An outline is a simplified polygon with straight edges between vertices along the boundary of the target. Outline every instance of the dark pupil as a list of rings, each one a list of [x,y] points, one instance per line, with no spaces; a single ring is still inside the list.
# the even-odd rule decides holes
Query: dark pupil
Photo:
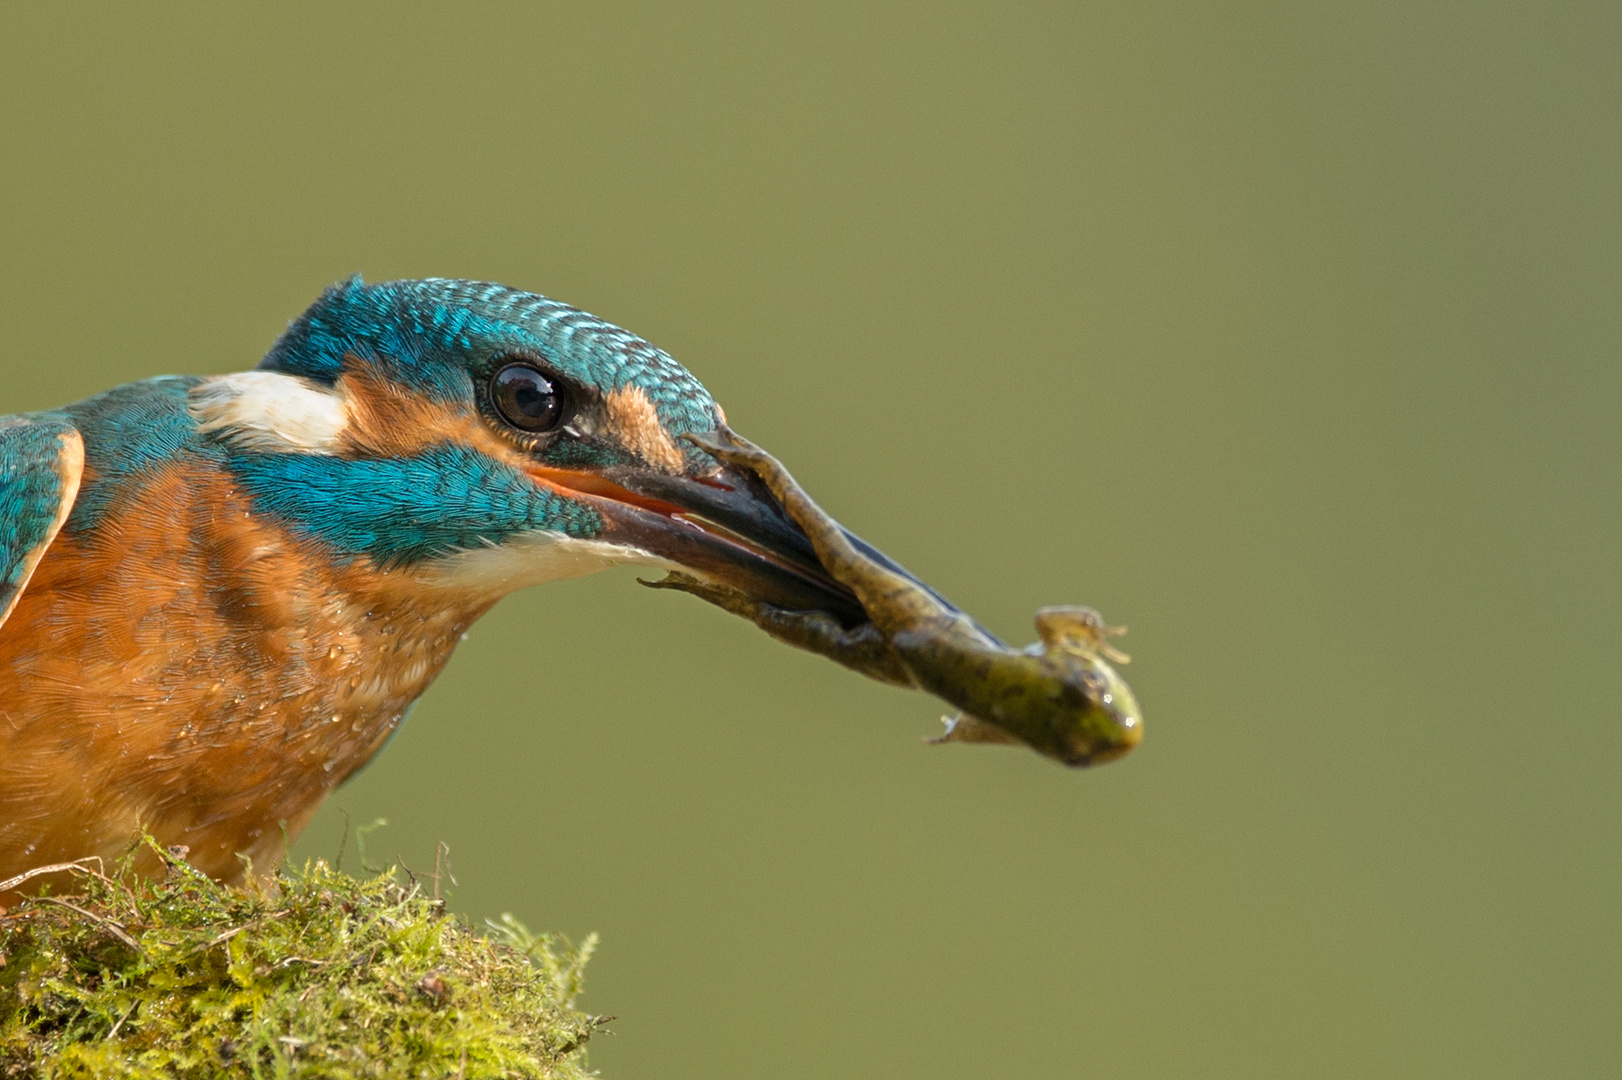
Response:
[[[514,365],[503,369],[495,376],[494,401],[504,420],[526,431],[546,431],[557,425],[562,411],[559,397],[550,381],[535,369],[521,365]]]

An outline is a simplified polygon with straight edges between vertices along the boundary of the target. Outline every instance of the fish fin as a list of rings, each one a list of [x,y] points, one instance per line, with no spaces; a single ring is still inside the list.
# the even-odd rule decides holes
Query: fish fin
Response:
[[[941,716],[945,729],[941,735],[925,740],[930,746],[954,742],[1011,745],[1023,745],[1022,741],[1001,728],[965,713],[960,712],[954,716]]]

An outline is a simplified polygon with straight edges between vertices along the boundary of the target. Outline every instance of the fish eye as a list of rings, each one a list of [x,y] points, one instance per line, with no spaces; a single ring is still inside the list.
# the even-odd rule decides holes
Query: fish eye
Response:
[[[499,369],[490,379],[490,398],[495,410],[504,421],[522,431],[535,434],[550,431],[561,423],[565,412],[564,398],[560,387],[535,367],[522,363],[512,363]]]

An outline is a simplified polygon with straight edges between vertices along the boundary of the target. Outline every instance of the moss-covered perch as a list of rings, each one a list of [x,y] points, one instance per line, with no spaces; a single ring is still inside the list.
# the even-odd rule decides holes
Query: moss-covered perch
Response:
[[[585,1077],[584,1043],[605,1021],[572,1008],[593,940],[574,950],[566,941],[532,933],[508,916],[483,935],[446,912],[443,903],[390,873],[360,881],[318,862],[278,878],[275,890],[252,892],[223,887],[168,855],[168,876],[153,882],[103,875],[93,862],[80,867],[69,882],[0,916],[0,1078],[431,1077]]]

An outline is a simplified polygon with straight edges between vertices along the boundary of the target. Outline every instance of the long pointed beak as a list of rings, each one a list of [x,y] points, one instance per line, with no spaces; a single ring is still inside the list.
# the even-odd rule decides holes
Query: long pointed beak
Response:
[[[702,477],[672,475],[638,467],[618,466],[591,472],[535,466],[528,470],[536,480],[591,503],[607,521],[605,540],[636,549],[785,610],[826,612],[848,628],[869,620],[853,592],[833,579],[819,563],[809,540],[755,475],[727,466]],[[856,543],[888,565],[895,565],[862,541]]]

